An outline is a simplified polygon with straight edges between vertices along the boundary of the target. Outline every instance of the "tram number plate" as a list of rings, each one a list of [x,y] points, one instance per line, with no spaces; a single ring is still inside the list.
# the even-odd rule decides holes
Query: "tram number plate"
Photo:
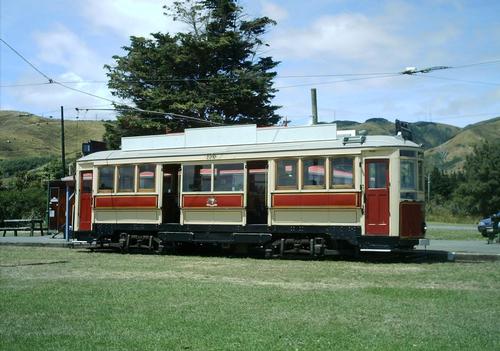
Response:
[[[213,160],[217,158],[217,154],[211,153],[213,154],[207,154],[206,156],[207,160]]]

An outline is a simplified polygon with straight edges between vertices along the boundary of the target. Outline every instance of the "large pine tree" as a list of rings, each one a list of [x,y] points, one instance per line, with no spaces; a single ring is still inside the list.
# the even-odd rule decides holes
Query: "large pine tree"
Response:
[[[172,7],[166,7],[166,15],[186,24],[190,30],[180,33],[153,33],[151,39],[132,36],[130,45],[125,47],[126,55],[113,57],[115,64],[107,67],[109,80],[108,85],[114,95],[133,102],[138,109],[192,116],[199,120],[230,124],[254,123],[260,126],[275,125],[281,118],[275,111],[280,107],[270,104],[276,91],[273,87],[274,69],[278,63],[270,57],[261,57],[257,50],[264,45],[262,37],[268,27],[276,22],[266,17],[247,20],[241,7],[233,0],[211,0],[197,1],[174,2]],[[164,133],[166,129],[176,132],[188,127],[208,126],[201,121],[159,115],[123,109],[115,123],[107,123],[105,137],[111,147],[119,146],[120,136],[156,134]]]

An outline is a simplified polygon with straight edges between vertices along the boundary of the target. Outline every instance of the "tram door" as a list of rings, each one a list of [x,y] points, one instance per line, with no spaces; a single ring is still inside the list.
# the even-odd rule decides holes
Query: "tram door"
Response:
[[[180,171],[181,167],[180,164],[169,164],[163,166],[163,200],[162,213],[163,223],[180,223],[179,187]]]
[[[268,172],[268,161],[249,161],[247,164],[247,224],[268,224],[268,214],[266,198],[267,192],[267,186],[268,182],[267,178]]]
[[[93,175],[92,171],[86,171],[80,173],[80,189],[79,224],[79,231],[91,231],[92,203],[92,183]]]
[[[365,189],[366,199],[365,208],[366,212],[365,221],[366,234],[371,235],[389,235],[389,160],[385,159],[371,159],[365,161]]]

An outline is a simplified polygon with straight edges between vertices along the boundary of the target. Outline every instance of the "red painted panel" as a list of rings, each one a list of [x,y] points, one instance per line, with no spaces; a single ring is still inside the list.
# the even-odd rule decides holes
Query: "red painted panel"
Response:
[[[424,207],[422,203],[416,202],[402,202],[400,205],[400,231],[399,233],[401,237],[424,237],[423,229],[424,215]]]
[[[365,161],[365,177],[366,199],[365,208],[366,212],[365,219],[365,231],[367,235],[389,236],[389,160],[385,159],[374,159]]]
[[[99,196],[95,198],[95,208],[157,208],[157,196]]]
[[[272,198],[273,200],[273,207],[337,207],[352,208],[359,207],[359,194],[355,192],[350,193],[300,193],[278,194],[273,194]]]
[[[80,172],[80,193],[79,216],[79,230],[84,231],[91,231],[92,205],[92,171],[88,172]]]
[[[243,208],[243,194],[227,195],[220,195],[214,194],[212,195],[183,195],[183,208],[197,208],[220,207],[228,207]]]

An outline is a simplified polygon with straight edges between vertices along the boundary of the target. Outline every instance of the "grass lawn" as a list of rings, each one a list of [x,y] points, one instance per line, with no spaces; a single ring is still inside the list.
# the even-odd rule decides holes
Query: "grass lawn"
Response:
[[[500,350],[500,262],[478,263],[388,263],[332,261],[268,260],[241,258],[187,256],[125,255],[110,253],[92,253],[82,250],[30,247],[0,246],[0,350],[333,350]]]
[[[439,228],[435,228],[429,227],[426,233],[426,238],[430,239],[439,240],[472,240],[487,241],[487,238],[483,237],[477,230],[456,230]]]

